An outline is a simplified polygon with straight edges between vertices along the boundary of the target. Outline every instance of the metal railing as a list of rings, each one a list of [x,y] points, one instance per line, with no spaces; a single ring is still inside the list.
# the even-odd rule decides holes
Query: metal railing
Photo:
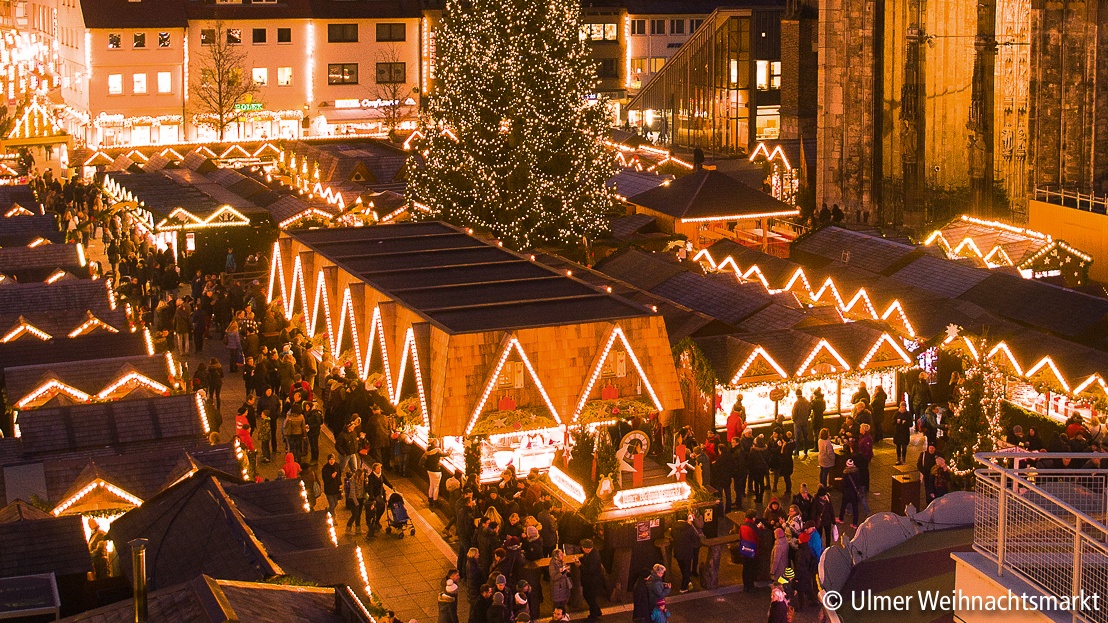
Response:
[[[1108,213],[1108,197],[1082,193],[1077,191],[1059,189],[1048,187],[1036,187],[1035,192],[1035,199],[1044,202],[1090,212],[1102,214]]]
[[[1108,469],[1085,467],[1090,459],[1099,459],[1108,467],[1105,454],[1001,452],[976,454],[977,462],[985,467],[975,470],[976,493],[974,549],[996,563],[998,577],[1010,573],[1028,582],[1048,595],[1059,597],[1090,595],[1108,596],[1108,527],[1105,523],[1108,506]],[[1108,623],[1108,606],[1095,610],[1072,611],[1073,621],[1085,623]]]

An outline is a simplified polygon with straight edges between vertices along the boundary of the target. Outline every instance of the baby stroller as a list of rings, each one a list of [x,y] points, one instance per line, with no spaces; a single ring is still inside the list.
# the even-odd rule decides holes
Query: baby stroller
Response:
[[[387,521],[385,529],[386,533],[390,533],[393,529],[397,530],[399,538],[403,538],[405,530],[408,530],[410,535],[414,536],[416,531],[413,523],[410,519],[402,495],[398,492],[394,491],[388,498],[386,507],[387,515]]]

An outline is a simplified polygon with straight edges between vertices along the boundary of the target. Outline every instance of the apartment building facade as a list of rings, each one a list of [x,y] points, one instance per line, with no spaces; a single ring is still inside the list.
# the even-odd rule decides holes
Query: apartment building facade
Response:
[[[194,85],[217,36],[241,50],[246,77],[255,83],[257,93],[238,106],[243,115],[226,129],[225,140],[249,140],[379,132],[385,129],[383,109],[399,99],[402,113],[414,117],[422,89],[424,21],[420,0],[330,1],[326,0],[27,0],[28,29],[57,43],[61,78],[62,124],[70,133],[92,146],[167,144],[218,139],[216,128],[204,121],[204,111],[190,97],[190,85]]]

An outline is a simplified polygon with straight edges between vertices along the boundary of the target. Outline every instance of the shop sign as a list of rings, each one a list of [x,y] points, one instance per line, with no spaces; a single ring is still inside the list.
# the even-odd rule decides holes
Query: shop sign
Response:
[[[614,497],[613,501],[617,508],[624,509],[659,504],[671,503],[687,499],[691,493],[691,488],[685,481],[617,491]]]
[[[649,522],[645,521],[636,522],[636,541],[641,542],[650,541],[651,533]]]
[[[264,104],[257,102],[246,102],[244,103],[236,103],[234,106],[234,110],[238,112],[255,112],[264,110]]]
[[[355,99],[339,99],[335,100],[335,108],[340,109],[376,109],[401,105],[400,100],[365,99]],[[403,101],[403,105],[410,106],[416,105],[414,98],[408,98]]]
[[[548,476],[553,484],[569,497],[581,504],[585,503],[586,497],[585,491],[582,486],[557,467],[552,465],[548,472]]]

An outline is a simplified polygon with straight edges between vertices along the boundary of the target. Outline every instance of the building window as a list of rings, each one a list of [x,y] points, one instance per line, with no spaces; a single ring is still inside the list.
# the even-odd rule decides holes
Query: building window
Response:
[[[344,64],[328,64],[328,84],[333,85],[341,85],[358,84],[358,63],[346,63]]]
[[[121,35],[113,33],[108,35],[108,49],[121,49]]]
[[[108,77],[108,91],[109,95],[121,95],[123,92],[123,74],[110,74]]]
[[[681,19],[674,19],[670,21],[670,34],[679,35],[685,33],[685,20]]]
[[[631,71],[632,75],[638,75],[644,73],[647,69],[648,58],[633,58],[631,61]]]
[[[401,42],[406,40],[406,26],[402,23],[378,23],[376,26],[376,40],[379,42]]]
[[[133,48],[140,49],[146,48],[146,33],[133,33]]]
[[[201,45],[208,46],[215,44],[216,37],[216,33],[215,29],[201,29]]]
[[[268,68],[253,68],[252,73],[254,83],[259,86],[268,86]]]
[[[376,63],[376,82],[380,84],[393,83],[402,83],[406,82],[406,64],[403,62],[391,62],[387,63]]]
[[[135,73],[133,76],[133,94],[147,94],[147,75],[144,73]]]
[[[171,38],[170,33],[166,32],[160,32],[158,35],[158,48],[169,48],[171,44]]]
[[[158,72],[157,77],[157,83],[158,93],[163,94],[171,93],[172,89],[172,77],[171,72]]]
[[[254,28],[252,31],[252,44],[265,44],[267,41],[267,29],[263,28]]]
[[[650,35],[663,35],[666,33],[665,26],[666,28],[666,23],[664,19],[654,19],[650,21]]]
[[[291,43],[292,39],[291,34],[291,28],[277,28],[277,43],[282,44],[286,44]]]
[[[650,60],[650,73],[656,73],[660,71],[664,65],[667,59],[664,57],[652,57]]]
[[[704,22],[704,19],[690,19],[690,34],[696,32],[699,28]]]
[[[778,61],[756,61],[756,86],[758,90],[772,90],[780,88],[781,80],[781,63]]]
[[[230,28],[226,30],[226,40],[228,45],[238,45],[242,43],[242,30],[239,28]]]
[[[646,35],[646,20],[642,19],[631,20],[631,35]]]
[[[277,86],[290,86],[292,81],[292,67],[278,67],[277,72]]]
[[[358,24],[328,24],[328,43],[354,42],[358,42]]]
[[[581,27],[581,38],[596,41],[618,41],[618,29],[616,24],[605,24],[595,23],[593,24],[583,24]]]
[[[598,77],[603,78],[617,78],[618,76],[616,65],[616,59],[601,59],[599,62],[598,73]]]

